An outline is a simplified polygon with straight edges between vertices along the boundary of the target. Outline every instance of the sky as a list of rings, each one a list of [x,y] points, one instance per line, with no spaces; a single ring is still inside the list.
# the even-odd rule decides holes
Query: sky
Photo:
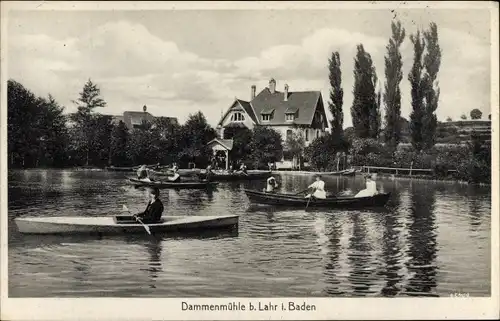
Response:
[[[157,10],[69,11],[53,10],[11,11],[7,14],[8,77],[21,83],[36,94],[44,97],[50,93],[69,113],[77,110],[72,101],[76,99],[84,84],[89,78],[101,88],[101,95],[108,105],[98,111],[103,114],[120,115],[125,111],[141,111],[144,104],[153,115],[177,117],[183,123],[191,113],[201,110],[213,126],[217,123],[223,111],[227,110],[235,98],[249,100],[251,85],[257,85],[257,93],[266,87],[270,78],[277,79],[277,90],[282,91],[285,84],[289,85],[290,91],[321,90],[325,107],[329,99],[328,60],[333,50],[340,52],[344,98],[344,128],[352,124],[350,109],[352,103],[353,67],[357,44],[362,44],[372,56],[381,87],[384,83],[384,57],[391,32],[390,25],[394,18],[400,19],[409,36],[418,29],[426,29],[431,21],[437,23],[440,45],[442,49],[442,62],[438,77],[441,93],[437,114],[439,121],[449,117],[455,119],[475,108],[482,110],[484,119],[490,112],[490,11],[486,9],[383,9],[347,10],[343,9],[297,10]],[[407,117],[411,113],[410,90],[408,75],[413,59],[411,42],[407,36],[403,44],[402,116]]]

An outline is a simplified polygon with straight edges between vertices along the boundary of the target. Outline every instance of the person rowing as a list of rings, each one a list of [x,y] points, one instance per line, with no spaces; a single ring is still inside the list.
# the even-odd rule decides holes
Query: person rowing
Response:
[[[308,189],[313,189],[313,192],[305,196],[305,198],[311,198],[311,197],[319,199],[326,199],[325,184],[320,175],[318,174],[316,175],[315,176],[315,182],[308,186]]]
[[[273,176],[272,176],[267,179],[267,185],[265,191],[267,193],[275,193],[275,189],[278,188],[278,184],[276,180]]]
[[[366,175],[365,178],[365,182],[366,188],[357,193],[354,197],[358,198],[359,197],[371,197],[377,194],[378,194],[378,192],[374,178],[375,178],[375,174],[370,177],[370,175]]]
[[[141,165],[137,171],[137,178],[140,180],[144,181],[148,181],[150,182],[151,180],[149,176],[149,173],[148,169],[146,165]]]
[[[159,197],[160,193],[158,188],[155,187],[150,190],[150,194],[151,200],[149,201],[145,211],[141,213],[133,215],[134,218],[141,220],[145,224],[152,224],[160,222],[163,213],[164,207]]]

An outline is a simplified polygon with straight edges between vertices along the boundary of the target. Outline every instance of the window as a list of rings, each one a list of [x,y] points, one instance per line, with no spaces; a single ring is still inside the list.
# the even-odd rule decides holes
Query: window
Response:
[[[287,138],[292,137],[293,133],[293,131],[289,129],[290,130],[287,130],[286,134]]]
[[[262,121],[270,121],[271,117],[271,114],[263,114],[262,117]]]
[[[309,141],[309,130],[307,129],[305,129],[305,141]]]
[[[235,112],[237,113],[233,113],[231,117],[231,121],[236,122],[240,122],[245,120],[245,118],[243,114],[239,112]]]
[[[318,138],[320,133],[320,132],[318,129],[316,132],[316,138]]]
[[[295,117],[295,115],[291,113],[289,113],[285,115],[286,117],[286,121],[294,121]]]

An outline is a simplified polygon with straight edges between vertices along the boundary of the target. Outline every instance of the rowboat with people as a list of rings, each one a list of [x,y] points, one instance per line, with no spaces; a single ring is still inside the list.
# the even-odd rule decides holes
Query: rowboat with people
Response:
[[[305,198],[303,195],[295,194],[269,193],[262,191],[244,189],[244,191],[251,202],[261,204],[281,206],[302,207],[307,207],[342,208],[354,208],[377,207],[385,206],[389,199],[391,194],[389,193],[379,193],[375,195],[366,197],[327,197],[323,199],[313,197],[311,198]]]
[[[136,220],[130,215],[119,215],[115,216],[85,217],[21,217],[14,219],[20,233],[29,234],[78,234],[82,233],[89,234],[130,234],[145,233],[145,227],[148,234],[200,230],[210,230],[222,228],[237,228],[240,217],[236,215],[216,216],[165,216],[159,222],[151,224],[142,224]]]
[[[104,168],[108,171],[127,172],[131,172],[136,171],[142,166],[138,165],[140,166],[126,167],[122,167],[108,166]],[[160,164],[158,163],[159,164],[149,165],[145,165],[148,169],[155,170],[160,168]]]
[[[238,171],[229,172],[231,171],[212,170],[210,177],[211,181],[227,181],[250,180],[255,180],[264,179],[268,177],[271,173],[270,171],[250,171],[246,172]],[[198,174],[199,179],[206,179],[206,169]]]
[[[188,181],[174,182],[162,180],[146,180],[134,178],[129,178],[129,180],[133,185],[141,187],[155,187],[163,189],[167,188],[178,189],[205,189],[212,188],[216,187],[218,183],[209,181]]]

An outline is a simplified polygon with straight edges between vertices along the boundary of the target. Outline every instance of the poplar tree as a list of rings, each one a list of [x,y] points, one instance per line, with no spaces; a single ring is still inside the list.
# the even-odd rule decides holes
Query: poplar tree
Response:
[[[425,42],[418,30],[415,34],[411,35],[410,39],[413,45],[414,57],[413,65],[408,77],[408,79],[411,85],[411,99],[412,111],[410,115],[410,125],[411,143],[415,150],[420,151],[423,149],[423,126],[424,117],[425,113],[424,98],[425,91],[424,88],[425,85],[422,78],[423,68],[423,55],[425,48]]]
[[[342,135],[343,131],[343,113],[342,109],[343,103],[343,90],[341,84],[341,64],[340,59],[339,52],[333,52],[331,57],[329,60],[329,79],[331,88],[330,89],[330,100],[328,104],[329,109],[333,117],[331,124],[331,133],[335,135]]]
[[[405,30],[402,26],[400,21],[394,22],[391,23],[392,35],[387,46],[387,53],[385,57],[385,74],[386,78],[385,87],[383,98],[385,105],[385,121],[384,140],[387,145],[394,149],[399,144],[401,137],[400,116],[401,118],[401,93],[399,85],[403,77],[402,66],[402,58],[400,48],[405,38]]]
[[[441,49],[439,45],[437,25],[435,23],[431,23],[428,30],[424,31],[423,35],[425,40],[426,48],[426,53],[424,59],[425,74],[423,78],[425,89],[424,102],[425,100],[425,111],[423,119],[423,124],[424,130],[422,131],[423,147],[426,151],[430,149],[435,145],[437,124],[437,118],[435,113],[438,107],[438,103],[440,94],[439,82],[437,80],[437,75],[439,71],[441,62]]]
[[[376,71],[370,54],[366,52],[362,44],[357,45],[357,52],[354,63],[354,72],[353,103],[351,109],[351,114],[354,128],[356,135],[360,138],[377,138],[379,129],[379,113],[376,90],[377,78]]]

